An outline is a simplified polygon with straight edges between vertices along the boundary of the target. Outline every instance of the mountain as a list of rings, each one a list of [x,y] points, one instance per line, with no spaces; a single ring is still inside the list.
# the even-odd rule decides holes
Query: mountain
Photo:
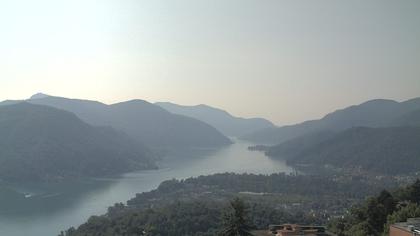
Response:
[[[141,142],[149,146],[161,148],[172,147],[178,148],[193,147],[216,147],[230,144],[232,142],[213,127],[201,121],[189,117],[173,114],[156,105],[147,102],[142,100],[135,100],[109,105],[94,101],[74,99],[69,99],[60,97],[46,96],[41,96],[41,98],[26,100],[31,103],[50,106],[68,111],[75,114],[84,121],[92,125],[99,126],[109,126],[122,131]]]
[[[408,113],[400,117],[399,117],[392,122],[391,121],[391,125],[398,126],[420,126],[420,109]]]
[[[240,138],[258,143],[269,144],[278,144],[288,140],[308,134],[325,130],[332,131],[341,131],[349,128],[362,126],[367,127],[384,127],[396,125],[395,120],[403,116],[420,109],[420,97],[403,102],[399,102],[381,99],[373,100],[357,105],[333,112],[318,120],[307,121],[299,124],[274,128],[264,129],[242,137]]]
[[[82,121],[72,113],[50,107],[23,102],[12,105],[5,105],[0,107],[0,179],[7,180],[47,180],[71,177],[92,177],[113,175],[135,170],[155,168],[154,157],[150,150],[128,136],[109,127],[94,127]]]
[[[49,95],[41,93],[38,93],[33,95],[29,98],[32,99],[37,99],[49,97]]]
[[[12,105],[15,104],[20,103],[23,101],[21,100],[7,100],[0,102],[0,106]]]
[[[265,119],[261,118],[241,118],[233,116],[227,112],[223,110],[205,105],[189,106],[184,106],[171,103],[167,102],[159,102],[154,104],[159,106],[172,113],[186,116],[194,118],[202,121],[207,123],[211,125],[227,136],[239,137],[249,133],[255,132],[255,131],[267,128],[274,128],[275,126],[269,121]]]
[[[293,160],[293,158],[297,158],[297,156],[306,150],[312,148],[333,137],[337,133],[329,131],[319,131],[302,136],[289,140],[277,145],[271,147],[265,148],[266,156],[279,157],[286,160]]]
[[[336,134],[326,133],[311,138],[307,135],[306,142],[302,142],[302,138],[295,139],[276,146],[271,148],[267,151],[267,155],[279,157],[285,157],[289,163],[294,164],[329,165],[342,168],[359,168],[377,173],[390,174],[406,174],[419,171],[420,167],[420,127],[397,127],[379,128],[358,127],[345,130]],[[296,148],[301,144],[301,148]]]

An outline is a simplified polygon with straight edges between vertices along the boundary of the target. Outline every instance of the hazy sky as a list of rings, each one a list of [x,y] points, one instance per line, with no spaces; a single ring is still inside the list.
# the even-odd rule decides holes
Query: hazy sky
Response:
[[[420,96],[420,0],[342,0],[292,0],[288,1],[274,0],[169,0],[165,1],[155,0],[146,1],[136,0],[0,0],[0,100],[25,98],[38,91],[54,95],[97,100],[108,103],[137,98],[152,101],[168,101],[189,105],[204,103],[225,109],[236,115],[266,117],[278,124],[292,123],[320,117],[329,111],[375,98],[387,98],[399,100]]]

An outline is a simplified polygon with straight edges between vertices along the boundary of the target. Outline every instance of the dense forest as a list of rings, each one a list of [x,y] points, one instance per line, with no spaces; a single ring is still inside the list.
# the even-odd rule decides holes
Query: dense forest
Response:
[[[100,216],[93,216],[87,222],[76,229],[72,228],[61,234],[69,236],[104,235],[201,235],[214,235],[223,229],[223,218],[231,200],[239,197],[246,203],[249,217],[249,225],[254,229],[266,229],[269,224],[276,224],[289,222],[307,224],[325,224],[332,218],[343,215],[353,205],[362,201],[366,196],[378,193],[383,186],[392,184],[387,182],[373,182],[367,179],[326,176],[274,174],[270,175],[238,174],[225,173],[182,180],[171,180],[161,183],[159,187],[152,191],[138,194],[126,204],[119,203],[109,208],[107,214]]]
[[[333,220],[329,224],[329,229],[341,236],[382,236],[380,235],[387,236],[391,224],[398,222],[404,222],[409,218],[420,217],[420,180],[418,180],[413,184],[396,190],[391,193],[385,190],[382,191],[378,196],[369,198],[363,203],[353,207],[345,217]]]

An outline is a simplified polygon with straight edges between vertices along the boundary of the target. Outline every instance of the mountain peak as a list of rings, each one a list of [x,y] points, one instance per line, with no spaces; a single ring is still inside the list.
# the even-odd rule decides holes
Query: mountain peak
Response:
[[[33,95],[30,97],[30,101],[32,99],[39,99],[49,97],[51,96],[43,93],[37,93]]]

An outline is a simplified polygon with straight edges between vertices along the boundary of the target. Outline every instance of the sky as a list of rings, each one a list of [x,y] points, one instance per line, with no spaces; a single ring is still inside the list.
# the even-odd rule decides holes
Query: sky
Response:
[[[66,97],[97,100],[108,104],[131,99],[143,99],[151,102],[168,101],[185,105],[207,104],[224,109],[237,116],[250,117],[265,117],[279,125],[295,123],[310,119],[317,119],[334,110],[375,98],[386,98],[400,101],[420,96],[420,0],[353,0],[349,1],[321,0],[149,0],[0,0],[0,100],[27,98],[37,92]]]

